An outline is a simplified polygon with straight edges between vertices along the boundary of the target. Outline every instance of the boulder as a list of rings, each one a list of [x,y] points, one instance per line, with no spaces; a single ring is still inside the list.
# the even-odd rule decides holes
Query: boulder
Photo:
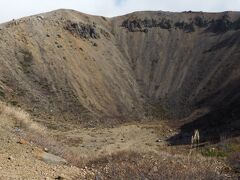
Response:
[[[37,149],[35,152],[35,156],[39,159],[45,162],[45,163],[57,165],[62,165],[67,164],[67,161],[64,159],[60,157],[50,153],[42,151],[42,150]]]

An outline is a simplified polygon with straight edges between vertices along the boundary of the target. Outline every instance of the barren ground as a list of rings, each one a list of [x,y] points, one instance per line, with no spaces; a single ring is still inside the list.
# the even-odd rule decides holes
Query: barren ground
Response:
[[[90,179],[100,178],[101,179],[111,179],[115,177],[118,179],[134,178],[138,179],[140,176],[152,179],[166,178],[175,179],[178,173],[182,173],[180,179],[191,179],[191,177],[198,177],[202,179],[207,176],[212,177],[220,177],[224,179],[230,177],[235,178],[223,169],[228,167],[223,161],[212,158],[204,157],[198,153],[189,155],[189,146],[169,146],[166,140],[177,133],[176,130],[172,129],[163,121],[160,123],[155,121],[145,122],[135,122],[121,125],[110,128],[85,128],[75,124],[64,123],[52,124],[47,128],[31,121],[26,113],[15,108],[5,106],[1,104],[0,127],[0,141],[1,145],[0,150],[0,179],[6,180],[15,179]],[[67,164],[48,162],[44,158],[44,151],[66,158]],[[172,174],[173,168],[175,172],[174,177]],[[62,128],[56,128],[58,124]]]

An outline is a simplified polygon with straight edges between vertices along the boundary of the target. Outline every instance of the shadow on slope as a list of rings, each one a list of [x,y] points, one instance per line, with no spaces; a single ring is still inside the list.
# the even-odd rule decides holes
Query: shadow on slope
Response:
[[[190,144],[191,142],[191,136],[192,136],[195,129],[198,129],[200,133],[200,140],[202,143],[207,142],[217,143],[218,142],[222,139],[230,138],[238,136],[240,136],[240,104],[238,101],[238,104],[233,104],[227,108],[220,108],[210,112],[205,115],[202,116],[193,121],[187,123],[181,126],[180,131],[181,132],[174,136],[169,138],[168,140],[171,145],[177,145]]]

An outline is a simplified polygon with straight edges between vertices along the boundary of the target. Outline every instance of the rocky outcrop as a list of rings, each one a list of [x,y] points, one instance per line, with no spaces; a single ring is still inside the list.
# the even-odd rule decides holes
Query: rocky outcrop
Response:
[[[122,26],[126,28],[131,32],[136,32],[138,31],[147,33],[149,28],[159,27],[163,29],[171,29],[172,27],[172,22],[170,20],[166,19],[165,18],[158,21],[154,19],[149,19],[147,18],[143,20],[139,19],[129,20],[130,19],[125,20],[122,24]]]
[[[207,31],[209,31],[215,33],[224,33],[231,30],[239,30],[240,28],[240,18],[237,20],[232,22],[232,21],[228,19],[228,16],[223,16],[222,18],[215,20],[211,20],[209,23],[209,27],[208,25]]]
[[[168,29],[168,30],[172,28],[180,29],[187,33],[194,32],[196,27],[201,28],[206,28],[206,31],[216,33],[223,33],[232,30],[236,30],[240,29],[240,18],[234,21],[229,20],[227,15],[223,15],[222,17],[218,19],[214,19],[210,20],[203,17],[196,15],[192,20],[184,21],[175,21],[172,19],[165,18],[159,19],[158,18],[154,19],[144,18],[146,19],[128,19],[124,21],[123,20],[122,27],[123,27],[127,29],[131,32],[148,32],[149,29],[154,28]]]
[[[187,23],[183,21],[181,22],[176,22],[174,25],[175,27],[184,31],[185,32],[194,32],[195,31],[194,24],[192,23]]]
[[[197,16],[194,18],[194,25],[196,25],[198,27],[203,28],[207,27],[209,22],[205,19],[203,17]]]
[[[90,24],[79,22],[74,22],[68,21],[66,24],[65,29],[69,31],[74,35],[81,38],[88,39],[100,39],[101,37],[102,36],[108,39],[110,39],[110,34],[105,30],[96,26],[97,25],[93,22],[94,23]]]
[[[155,28],[159,28],[168,30],[172,28],[176,28],[184,30],[186,32],[193,32],[194,30],[194,24],[192,23],[187,23],[183,21],[173,23],[173,21],[169,19],[164,18],[159,20],[155,19],[147,19],[147,18],[143,20],[140,19],[130,20],[129,19],[125,20],[122,24],[122,26],[126,28],[131,32],[148,32],[148,29]],[[201,20],[197,19],[197,23],[201,24],[202,23]]]
[[[69,31],[73,34],[81,38],[90,39],[90,38],[95,39],[99,39],[100,37],[100,36],[96,29],[96,25],[86,24],[79,22],[80,23],[72,22],[68,22],[66,28]]]

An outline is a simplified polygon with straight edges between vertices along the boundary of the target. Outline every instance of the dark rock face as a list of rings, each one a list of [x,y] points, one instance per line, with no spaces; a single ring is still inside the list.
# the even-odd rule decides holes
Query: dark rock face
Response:
[[[174,27],[180,29],[184,30],[186,32],[194,32],[194,27],[193,23],[189,23],[183,22],[185,21],[173,23],[173,21],[169,19],[164,18],[160,20],[152,19],[148,19],[140,20],[142,19],[132,20],[125,20],[122,25],[124,27],[130,31],[131,32],[148,32],[148,29],[155,28],[167,29],[168,30]],[[197,22],[200,23],[204,23],[202,22]]]
[[[194,24],[199,27],[202,28],[209,26],[208,25],[208,21],[203,18],[199,16],[196,16],[194,19]]]
[[[128,19],[124,21],[123,20],[122,27],[123,27],[127,29],[131,32],[148,32],[149,29],[154,28],[168,29],[168,30],[172,28],[180,29],[187,33],[194,32],[196,27],[202,28],[206,28],[206,32],[218,33],[222,33],[226,32],[230,30],[236,30],[240,29],[240,18],[237,20],[232,22],[228,17],[227,15],[223,15],[222,18],[216,19],[208,20],[203,17],[199,16],[194,17],[190,22],[180,21],[174,22],[173,20],[165,18],[159,19],[151,19],[147,18],[143,19],[134,19],[132,20]]]
[[[235,30],[239,30],[240,28],[240,18],[236,20],[232,25],[233,29]]]
[[[210,25],[207,30],[210,31],[214,33],[222,33],[227,32],[227,31],[232,29],[233,27],[232,28],[233,23],[228,20],[227,17],[224,16],[222,19],[212,20]]]
[[[209,24],[210,24],[208,28],[207,27],[207,31],[208,31],[215,33],[222,33],[232,30],[239,30],[240,28],[240,18],[237,20],[233,22],[229,20],[227,15],[224,16],[220,19],[210,21]]]
[[[93,22],[92,24],[85,24],[81,22],[78,23],[74,22],[68,21],[66,26],[65,29],[69,31],[74,35],[83,39],[100,39],[101,37],[101,35],[107,39],[111,39],[110,34],[105,30],[96,26],[97,25]]]
[[[97,32],[96,27],[95,25],[80,23],[82,22],[76,23],[69,22],[67,26],[66,25],[66,29],[72,33],[73,34],[80,37],[80,38],[91,39],[98,39],[100,38],[100,34]]]
[[[175,25],[176,28],[181,29],[185,32],[194,32],[195,31],[193,23],[187,23],[183,21],[184,22],[176,22]]]
[[[158,21],[154,19],[147,19],[147,18],[143,20],[139,19],[133,20],[125,20],[122,24],[122,26],[126,28],[131,32],[148,32],[148,29],[156,27],[160,27],[162,29],[171,29],[172,27],[172,22],[169,20],[164,18],[159,21]]]

